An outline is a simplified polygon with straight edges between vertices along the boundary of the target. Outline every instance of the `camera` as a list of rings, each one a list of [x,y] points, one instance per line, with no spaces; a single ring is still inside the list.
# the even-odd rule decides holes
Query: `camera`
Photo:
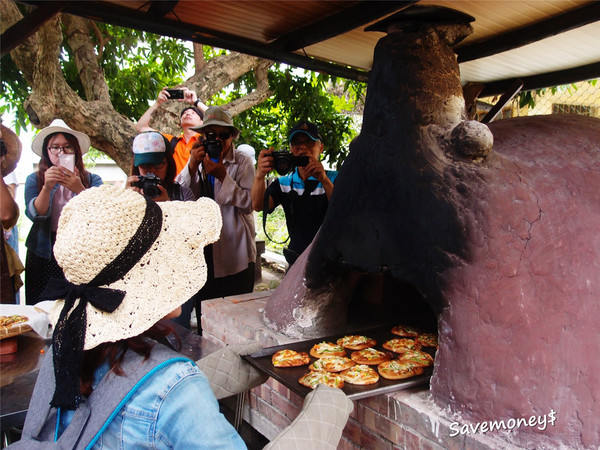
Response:
[[[309,164],[309,156],[293,156],[290,152],[284,151],[274,151],[270,154],[273,158],[273,168],[281,175],[285,175],[291,171],[296,167],[303,167]]]
[[[131,185],[142,189],[144,196],[151,199],[161,196],[161,192],[158,186],[161,182],[161,179],[156,176],[155,174],[150,172],[146,176],[138,175],[138,181],[132,183]]]
[[[222,142],[217,139],[217,134],[214,132],[207,132],[205,138],[201,138],[201,142],[203,143],[205,150],[209,157],[214,160],[218,160],[220,157],[222,149]]]
[[[183,99],[184,97],[184,91],[181,89],[166,89],[166,91],[169,95],[169,99],[171,100],[176,99]]]

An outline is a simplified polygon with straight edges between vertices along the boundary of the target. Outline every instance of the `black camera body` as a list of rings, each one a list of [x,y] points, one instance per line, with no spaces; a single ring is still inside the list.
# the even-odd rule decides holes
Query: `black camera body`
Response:
[[[309,156],[295,156],[289,152],[285,151],[274,151],[270,154],[273,158],[273,168],[281,175],[285,175],[291,171],[296,167],[303,167],[309,164]]]
[[[138,181],[132,183],[131,185],[142,189],[144,196],[151,199],[161,196],[161,192],[158,186],[161,184],[161,179],[154,174],[150,172],[146,176],[138,175]]]
[[[220,157],[222,149],[222,142],[217,139],[217,134],[214,132],[207,132],[205,138],[201,138],[201,142],[202,142],[206,152],[210,158],[217,161]]]

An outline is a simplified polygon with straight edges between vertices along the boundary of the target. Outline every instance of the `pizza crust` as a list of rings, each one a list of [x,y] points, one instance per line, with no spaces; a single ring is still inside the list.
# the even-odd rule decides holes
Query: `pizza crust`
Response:
[[[392,351],[396,353],[403,353],[409,350],[420,350],[421,344],[412,339],[408,338],[395,338],[385,342],[382,346],[384,349]]]
[[[320,358],[326,356],[346,356],[346,351],[342,346],[335,344],[331,342],[323,342],[315,344],[310,351],[310,355],[316,358]]]
[[[426,367],[433,366],[434,362],[434,358],[428,353],[420,350],[410,350],[397,357],[401,361],[407,361],[412,362],[421,366]]]
[[[361,385],[368,385],[373,384],[378,382],[379,378],[379,374],[371,367],[367,365],[357,365],[344,371],[340,374],[344,381],[350,384]]]
[[[396,325],[398,326],[394,326],[391,330],[391,333],[402,337],[416,337],[420,334],[421,334],[420,330],[411,326],[401,325]]]
[[[301,377],[298,381],[301,384],[314,390],[318,384],[325,384],[329,386],[339,388],[343,388],[344,384],[342,377],[338,374],[331,373],[327,372],[317,371],[311,371]]]
[[[382,363],[382,362],[390,360],[392,356],[389,352],[385,352],[381,351],[371,348],[367,348],[367,349],[355,351],[351,354],[351,359],[358,364],[373,365],[377,365]]]
[[[347,349],[354,350],[361,350],[367,348],[374,347],[377,343],[377,341],[373,339],[366,336],[360,335],[347,335],[337,340],[337,344],[342,346]]]
[[[393,379],[391,380],[409,378],[423,373],[424,368],[408,361],[390,360],[378,365],[378,371],[381,376],[387,379]]]
[[[310,359],[309,355],[305,352],[298,352],[293,350],[286,349],[275,352],[272,356],[272,364],[276,367],[295,367],[305,365],[310,363]]]

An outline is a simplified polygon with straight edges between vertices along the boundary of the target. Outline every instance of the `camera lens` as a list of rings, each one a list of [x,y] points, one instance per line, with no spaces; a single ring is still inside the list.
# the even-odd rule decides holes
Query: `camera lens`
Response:
[[[157,184],[153,183],[148,183],[148,182],[144,184],[143,191],[145,196],[150,199],[158,197],[162,194]]]
[[[274,162],[274,169],[281,175],[285,175],[291,171],[293,167],[290,159],[285,157],[277,158]]]

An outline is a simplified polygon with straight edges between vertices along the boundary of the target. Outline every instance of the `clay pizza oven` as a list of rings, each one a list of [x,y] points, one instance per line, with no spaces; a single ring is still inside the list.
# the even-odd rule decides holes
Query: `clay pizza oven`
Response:
[[[470,32],[469,17],[427,10],[396,17],[380,25],[389,33],[377,44],[366,102],[362,129],[340,171],[325,221],[315,240],[272,295],[263,316],[270,328],[292,337],[307,338],[338,330],[357,318],[414,323],[437,329],[440,343],[430,389],[435,403],[471,423],[546,415],[554,410],[556,421],[549,427],[523,427],[513,430],[510,439],[522,446],[557,446],[566,441],[582,448],[600,443],[600,361],[600,338],[594,329],[600,315],[600,119],[580,116],[539,116],[503,120],[487,125],[467,120],[457,61],[452,47]]]

